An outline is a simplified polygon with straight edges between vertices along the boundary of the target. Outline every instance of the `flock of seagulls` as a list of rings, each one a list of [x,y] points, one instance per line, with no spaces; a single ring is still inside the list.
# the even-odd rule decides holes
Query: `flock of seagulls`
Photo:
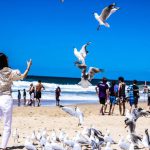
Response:
[[[75,63],[76,66],[80,69],[81,69],[81,80],[78,84],[82,86],[83,88],[87,88],[92,85],[91,84],[90,81],[93,79],[95,74],[101,72],[105,71],[102,69],[101,69],[94,67],[89,67],[88,72],[87,70],[87,66],[85,62],[86,57],[88,53],[87,48],[91,43],[92,42],[87,42],[89,43],[84,44],[79,52],[76,47],[75,49],[74,47],[74,54],[77,58],[78,59]],[[111,4],[103,9],[100,15],[98,15],[95,11],[94,16],[95,18],[99,23],[97,30],[99,30],[101,25],[104,25],[106,27],[110,27],[110,26],[106,21],[110,16],[118,10],[119,10],[119,7],[116,7],[116,4],[114,3],[112,4]]]
[[[137,134],[135,128],[136,130],[136,122],[138,119],[139,118],[145,116],[145,117],[150,115],[150,112],[142,109],[143,108],[137,108],[133,109],[131,112],[128,110],[126,111],[125,122],[124,120],[126,127],[130,128],[129,129],[129,133],[126,139],[125,140],[122,136],[118,144],[121,149],[124,150],[130,150],[139,149],[140,144],[145,147],[143,148],[145,149],[147,148],[150,149],[150,142],[148,130],[149,129],[145,129],[145,134],[142,138],[142,136]]]
[[[77,58],[79,60],[75,62],[75,64],[80,70],[81,68],[81,80],[78,84],[82,86],[83,88],[87,88],[92,85],[90,82],[94,77],[95,74],[101,72],[105,71],[102,69],[101,69],[94,67],[89,67],[89,69],[88,70],[87,66],[85,62],[85,59],[88,53],[87,48],[87,46],[91,44],[91,42],[87,42],[89,43],[84,44],[79,52],[76,47],[75,49],[74,47],[74,54]],[[95,19],[97,20],[99,24],[97,28],[98,31],[100,28],[100,26],[110,27],[110,26],[106,21],[110,16],[118,10],[121,8],[117,7],[116,8],[116,3],[113,3],[103,9],[100,15],[99,14],[95,12],[94,15]],[[60,0],[62,4],[63,2],[64,4],[64,0]]]
[[[90,81],[93,79],[95,74],[101,72],[105,71],[104,70],[99,68],[93,67],[89,67],[88,72],[87,70],[87,66],[85,62],[86,57],[88,53],[87,47],[91,44],[91,42],[87,42],[89,43],[84,44],[79,52],[76,47],[75,49],[74,47],[74,54],[78,60],[75,63],[75,64],[81,71],[81,82],[77,83],[80,85],[84,88],[86,88],[91,85]]]
[[[150,112],[144,110],[140,108],[136,108],[131,112],[127,111],[125,118],[125,124],[129,129],[129,134],[125,139],[123,136],[119,135],[120,137],[119,142],[115,141],[111,134],[109,130],[107,128],[105,134],[104,134],[97,128],[92,125],[89,127],[83,125],[83,117],[82,119],[80,118],[84,116],[82,111],[76,106],[75,108],[65,107],[63,107],[63,106],[59,108],[61,109],[72,116],[76,117],[79,119],[79,123],[82,124],[82,127],[80,131],[75,131],[73,137],[69,137],[68,133],[63,129],[59,129],[58,133],[55,129],[51,130],[47,130],[47,128],[42,129],[37,131],[38,132],[34,131],[29,135],[25,138],[24,147],[28,150],[39,150],[37,149],[46,150],[80,150],[84,149],[99,150],[113,150],[112,147],[113,144],[116,144],[120,150],[132,150],[139,149],[150,150],[150,139],[148,129],[145,129],[145,135],[143,136],[137,134],[135,130],[136,128],[136,123],[138,119],[139,118],[143,116],[147,117],[148,116],[150,115]],[[17,129],[16,129],[13,136],[15,140],[19,135]]]

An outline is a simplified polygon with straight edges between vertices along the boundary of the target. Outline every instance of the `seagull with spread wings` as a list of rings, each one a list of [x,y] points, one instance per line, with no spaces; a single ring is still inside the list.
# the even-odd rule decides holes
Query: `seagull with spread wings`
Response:
[[[77,117],[79,120],[78,126],[83,124],[84,118],[83,112],[79,111],[81,110],[76,106],[75,108],[67,107],[62,106],[62,110],[71,115],[72,116]]]
[[[84,44],[79,52],[76,47],[75,49],[74,47],[74,55],[77,57],[78,61],[76,62],[80,61],[78,62],[83,62],[81,63],[85,65],[85,59],[87,55],[88,51],[87,48],[88,44],[89,46],[91,42],[87,42],[89,43]]]
[[[75,64],[80,70],[81,68],[81,80],[78,84],[82,86],[84,88],[86,88],[92,85],[90,82],[94,77],[95,74],[97,73],[104,72],[104,70],[99,68],[94,67],[90,67],[87,73],[87,66],[86,65],[79,62],[75,62]]]
[[[110,27],[110,26],[106,21],[112,14],[118,10],[119,10],[119,7],[116,7],[116,4],[114,3],[108,6],[103,9],[100,15],[99,15],[96,13],[94,13],[94,15],[95,19],[99,22],[99,26],[98,26],[97,30],[99,30],[100,26],[103,25],[106,27]]]

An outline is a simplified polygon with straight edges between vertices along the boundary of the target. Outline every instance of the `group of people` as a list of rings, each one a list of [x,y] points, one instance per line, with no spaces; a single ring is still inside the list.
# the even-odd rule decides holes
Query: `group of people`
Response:
[[[101,106],[100,110],[100,114],[104,115],[106,111],[108,103],[110,104],[109,111],[109,113],[107,114],[111,115],[113,114],[116,103],[117,104],[119,105],[119,109],[120,115],[125,115],[126,103],[128,102],[130,106],[130,112],[134,106],[136,109],[138,106],[138,100],[140,96],[139,93],[139,88],[137,84],[137,80],[133,80],[133,83],[129,86],[128,87],[126,92],[126,84],[123,77],[119,77],[118,80],[118,84],[114,81],[112,81],[110,87],[109,87],[107,83],[107,79],[105,77],[101,80],[103,81],[99,83],[98,84],[96,87],[96,92],[99,98],[99,101]],[[150,98],[149,96],[148,105],[149,107],[150,105]],[[147,95],[150,95],[150,91],[149,94]],[[150,107],[149,108],[150,110]]]
[[[26,94],[27,96],[26,91],[24,88],[23,90],[23,94],[24,106],[35,106],[35,105],[37,101],[37,104],[38,108],[41,104],[41,91],[45,89],[42,83],[41,84],[41,80],[40,79],[35,87],[32,82],[30,85],[30,87],[28,91],[30,96],[29,100],[26,99]],[[18,106],[22,105],[21,104],[21,92],[22,91],[18,90]]]
[[[44,90],[45,89],[42,83],[41,84],[41,80],[39,80],[37,85],[35,87],[32,82],[30,85],[30,87],[28,91],[30,96],[30,99],[27,100],[26,97],[27,93],[26,95],[26,89],[23,89],[23,94],[24,106],[34,106],[35,108],[36,104],[37,101],[37,104],[38,108],[41,104],[41,94],[42,90]],[[60,98],[61,88],[58,86],[55,90],[56,106],[60,106]],[[18,106],[22,105],[21,104],[21,92],[22,91],[18,90]]]

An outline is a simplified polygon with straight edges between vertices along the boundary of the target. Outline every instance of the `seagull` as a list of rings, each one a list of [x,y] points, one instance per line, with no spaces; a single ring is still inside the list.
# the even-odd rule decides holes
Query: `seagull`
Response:
[[[130,120],[129,118],[126,118],[125,121],[126,126],[125,129],[128,125],[129,127],[130,133],[135,133],[136,123],[134,120]]]
[[[110,26],[106,21],[111,15],[119,9],[120,8],[115,6],[117,5],[114,3],[108,6],[103,9],[100,15],[99,15],[96,13],[94,13],[95,20],[96,19],[99,23],[99,25],[97,29],[98,31],[100,27],[102,25],[104,25],[104,26],[109,28]]]
[[[62,110],[71,115],[72,116],[77,117],[79,120],[78,126],[83,124],[84,118],[83,112],[81,112],[79,108],[77,106],[74,108],[66,107],[62,106]]]
[[[90,66],[88,73],[88,80],[91,81],[94,77],[95,74],[100,72],[104,72],[104,70],[99,68],[91,67]]]
[[[31,135],[31,140],[33,141],[33,145],[37,139],[35,132],[34,130]]]
[[[130,145],[122,136],[121,139],[119,141],[118,146],[121,148],[119,149],[125,150],[129,150]]]
[[[150,137],[148,131],[148,129],[146,129],[145,132],[145,134],[142,140],[142,142],[145,148],[149,148],[150,150]]]
[[[135,108],[134,110],[133,108],[132,115],[134,115],[135,120],[137,121],[138,118],[143,116],[147,117],[146,116],[150,115],[150,112],[145,110],[141,108]]]
[[[64,140],[65,136],[66,135],[64,131],[61,130],[59,134],[59,140],[62,141]]]
[[[107,143],[115,144],[115,143],[111,135],[110,134],[109,130],[107,130],[105,135],[104,136],[104,141]]]
[[[25,141],[24,145],[27,150],[36,150],[36,148],[32,143],[30,138],[28,136]]]
[[[110,141],[109,143],[108,141],[105,148],[105,150],[112,150],[111,145]]]
[[[75,143],[72,150],[82,150],[81,145],[79,143]]]
[[[42,139],[42,135],[41,131],[38,130],[38,132],[36,136],[38,141],[40,141],[41,137]]]
[[[142,138],[136,134],[135,133],[131,133],[130,135],[132,144],[137,147],[138,147],[139,143],[139,141],[142,141]]]
[[[78,66],[81,70],[82,68],[81,77],[81,81],[77,84],[80,85],[84,88],[88,88],[88,87],[93,85],[89,82],[94,78],[94,76],[95,74],[101,72],[105,71],[102,69],[101,69],[94,67],[90,67],[88,71],[89,72],[86,72],[87,66],[86,66],[82,64],[81,65],[79,64],[75,65]]]
[[[13,131],[12,136],[14,140],[14,143],[17,141],[18,144],[19,134],[17,128]]]
[[[90,45],[91,42],[87,42],[89,43],[84,44],[79,52],[76,47],[75,49],[74,47],[74,54],[77,58],[79,62],[83,62],[81,63],[85,65],[85,59],[87,55],[88,51],[87,50],[87,46]]]

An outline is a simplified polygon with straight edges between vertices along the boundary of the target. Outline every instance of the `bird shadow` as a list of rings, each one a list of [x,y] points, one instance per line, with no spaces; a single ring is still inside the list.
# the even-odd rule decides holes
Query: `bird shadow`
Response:
[[[23,149],[25,147],[23,146],[13,146],[11,147],[7,147],[7,150],[19,149]]]

